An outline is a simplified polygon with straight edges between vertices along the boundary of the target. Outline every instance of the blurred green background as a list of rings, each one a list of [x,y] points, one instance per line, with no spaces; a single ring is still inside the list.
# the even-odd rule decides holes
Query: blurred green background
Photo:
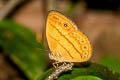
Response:
[[[81,80],[79,79],[86,80],[120,80],[120,74],[119,76],[120,70],[120,0],[0,0],[0,80],[44,80],[44,78],[54,70],[52,67],[52,61],[48,58],[49,49],[47,45],[45,33],[45,24],[47,15],[50,10],[56,10],[63,13],[64,14],[75,22],[80,30],[85,33],[88,37],[92,44],[93,50],[93,55],[91,59],[89,60],[94,64],[90,64],[92,65],[88,67],[78,68],[73,68],[72,74],[66,73],[60,76],[59,80]],[[108,69],[105,72],[104,69]]]

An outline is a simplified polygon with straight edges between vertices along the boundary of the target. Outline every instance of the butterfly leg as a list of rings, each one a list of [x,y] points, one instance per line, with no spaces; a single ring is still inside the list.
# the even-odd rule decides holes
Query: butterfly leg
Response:
[[[63,61],[63,65],[66,65],[68,63],[64,62]]]
[[[60,65],[57,65],[60,63],[56,61],[57,62],[52,63],[53,67],[56,68]]]

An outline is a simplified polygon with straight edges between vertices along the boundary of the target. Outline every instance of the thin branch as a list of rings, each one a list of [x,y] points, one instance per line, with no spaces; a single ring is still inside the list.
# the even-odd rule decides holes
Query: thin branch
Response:
[[[45,80],[53,80],[61,74],[62,72],[66,72],[67,71],[72,70],[72,68],[74,64],[72,63],[67,63],[69,64],[64,64],[56,68],[56,70],[48,76]]]
[[[16,6],[23,1],[21,0],[10,0],[10,2],[9,0],[7,4],[5,4],[5,6],[0,9],[0,20],[4,19]]]

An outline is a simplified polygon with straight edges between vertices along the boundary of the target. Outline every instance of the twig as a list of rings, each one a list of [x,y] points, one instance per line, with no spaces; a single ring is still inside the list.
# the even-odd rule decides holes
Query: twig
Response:
[[[5,5],[5,6],[0,9],[0,20],[4,19],[8,14],[9,13],[21,2],[23,1],[21,0],[11,0],[6,4]]]
[[[62,72],[66,72],[67,71],[72,70],[72,68],[74,64],[72,63],[67,63],[69,64],[64,64],[56,68],[56,70],[48,76],[45,80],[53,80],[61,74]]]

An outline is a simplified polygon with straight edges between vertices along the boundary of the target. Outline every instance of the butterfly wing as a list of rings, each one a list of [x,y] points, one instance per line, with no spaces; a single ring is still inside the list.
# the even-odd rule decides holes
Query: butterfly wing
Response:
[[[46,24],[46,35],[49,47],[52,53],[51,53],[50,57],[55,60],[61,62],[82,62],[87,60],[91,57],[88,57],[91,55],[91,51],[90,50],[92,49],[88,49],[88,47],[91,48],[89,41],[86,36],[79,31],[74,23],[69,19],[60,13],[55,11],[51,11],[48,15],[47,21]],[[78,40],[78,37],[82,37],[81,38],[83,42],[83,40],[87,43],[83,44],[80,43],[81,40]],[[86,49],[87,49],[89,50],[85,52],[85,51],[81,48],[85,45]],[[84,54],[88,55],[86,58],[84,55]],[[78,36],[73,36],[76,35]]]

